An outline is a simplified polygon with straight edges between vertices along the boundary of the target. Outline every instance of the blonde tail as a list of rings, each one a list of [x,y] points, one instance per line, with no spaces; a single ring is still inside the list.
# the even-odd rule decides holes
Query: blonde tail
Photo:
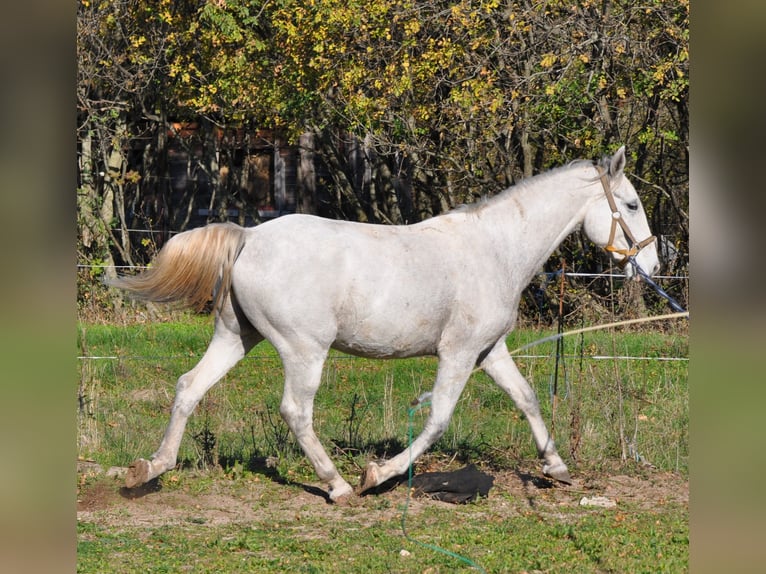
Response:
[[[109,285],[126,290],[138,299],[167,303],[176,302],[200,312],[212,297],[214,308],[219,310],[230,290],[232,268],[245,242],[245,229],[233,223],[215,223],[178,234],[169,240],[146,271],[134,276],[124,276],[106,281]]]

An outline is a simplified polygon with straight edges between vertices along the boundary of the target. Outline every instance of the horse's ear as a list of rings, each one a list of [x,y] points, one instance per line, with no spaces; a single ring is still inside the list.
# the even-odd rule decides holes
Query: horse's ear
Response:
[[[623,144],[612,157],[609,166],[609,175],[613,178],[621,174],[622,174],[626,164],[625,147]]]

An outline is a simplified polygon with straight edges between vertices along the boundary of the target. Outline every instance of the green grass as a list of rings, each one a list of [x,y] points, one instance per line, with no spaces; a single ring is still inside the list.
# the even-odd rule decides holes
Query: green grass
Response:
[[[486,500],[464,506],[424,505],[416,516],[407,517],[408,538],[403,536],[400,517],[391,513],[377,515],[369,503],[363,508],[326,507],[323,511],[294,514],[264,514],[262,519],[246,523],[211,526],[195,516],[192,508],[183,523],[158,526],[113,528],[86,522],[78,524],[78,572],[87,572],[279,572],[418,572],[448,572],[472,570],[467,560],[489,572],[591,573],[595,572],[674,573],[687,571],[689,533],[685,508],[669,506],[661,513],[648,512],[626,504],[617,512],[560,510],[554,514],[523,508],[514,517],[494,512]],[[265,489],[298,487],[263,483]],[[411,553],[402,557],[401,549]]]
[[[642,473],[637,456],[661,470],[688,476],[688,362],[661,359],[688,356],[688,338],[684,332],[596,332],[565,339],[555,403],[551,393],[555,371],[555,342],[527,349],[515,360],[538,394],[545,421],[555,434],[559,450],[574,473],[597,473],[601,468],[626,474]],[[420,546],[403,536],[399,514],[376,512],[386,498],[365,497],[362,508],[330,507],[304,516],[268,514],[268,522],[212,526],[190,512],[184,523],[147,527],[108,527],[95,520],[78,523],[78,572],[449,572],[470,569],[454,558]],[[485,500],[466,506],[429,505],[408,518],[407,529],[414,539],[468,556],[489,572],[682,572],[688,569],[688,508],[671,504],[649,511],[624,502],[612,513],[568,507],[552,512],[509,500],[519,511],[500,515]],[[209,318],[190,317],[182,322],[119,326],[79,324],[77,352],[80,358],[78,454],[105,466],[124,466],[155,451],[167,422],[178,376],[192,368],[202,355],[213,331]],[[283,370],[274,349],[262,343],[209,392],[189,421],[179,455],[182,468],[162,487],[195,494],[224,478],[228,488],[244,488],[256,473],[264,474],[264,459],[275,460],[276,481],[261,481],[258,486],[277,494],[319,481],[278,414]],[[315,406],[315,429],[341,471],[353,483],[369,459],[394,455],[407,443],[410,402],[432,386],[436,368],[435,358],[388,361],[362,360],[333,352],[326,365]],[[529,426],[506,395],[480,371],[471,376],[445,436],[429,451],[429,460],[449,464],[475,463],[488,470],[514,470],[521,462],[536,468],[536,454]],[[519,331],[507,339],[511,350],[551,332]],[[592,359],[600,355],[627,355],[653,358],[642,360]],[[426,407],[411,417],[415,433],[423,425]],[[243,504],[260,505],[243,491]]]
[[[150,532],[112,532],[103,528],[81,525],[78,549],[78,572],[133,572],[146,571],[147,558],[151,560],[151,572],[328,572],[406,572],[474,570],[456,559],[404,542],[415,556],[401,557],[402,539],[396,522],[379,524],[340,537],[302,537],[301,532],[310,528],[323,529],[322,521],[316,524],[279,523],[263,528],[239,526],[202,530],[191,525],[153,528]],[[495,526],[467,524],[457,534],[454,528],[424,537],[447,547],[458,547],[489,572],[515,572],[532,571],[570,573],[614,572],[649,573],[686,571],[687,554],[682,550],[688,543],[688,531],[683,523],[629,518],[616,525],[613,516],[594,515],[563,525],[556,521],[511,520]],[[453,511],[430,512],[429,521],[447,523],[455,519]],[[515,550],[503,551],[509,539],[513,540]],[[338,552],[339,547],[348,549],[347,553]]]
[[[688,472],[688,362],[664,361],[661,357],[684,357],[689,352],[684,334],[599,332],[565,339],[564,358],[559,363],[556,401],[552,395],[555,373],[555,343],[546,343],[524,352],[542,357],[519,356],[516,363],[538,393],[544,416],[554,434],[563,457],[576,467],[580,462],[594,468],[618,459],[642,457],[660,469]],[[186,322],[127,326],[79,325],[79,355],[104,358],[81,358],[79,392],[83,406],[80,417],[79,454],[105,465],[124,465],[155,450],[165,426],[178,377],[197,363],[209,340],[213,328],[208,320],[193,318]],[[370,456],[384,457],[398,451],[406,439],[410,402],[432,387],[437,365],[434,357],[380,362],[332,353],[325,367],[322,384],[316,398],[315,427],[321,440],[350,472],[362,466]],[[213,462],[248,464],[259,457],[279,456],[281,463],[309,477],[312,473],[277,412],[282,390],[282,368],[276,353],[267,343],[259,345],[207,394],[190,420],[179,457],[188,467]],[[458,404],[449,429],[431,451],[464,459],[477,459],[504,466],[536,455],[528,425],[507,396],[483,372],[474,373]],[[510,350],[550,333],[519,332],[508,337]],[[658,358],[641,361],[590,359],[601,355],[627,355]],[[414,426],[416,433],[427,413],[426,408],[415,415]]]

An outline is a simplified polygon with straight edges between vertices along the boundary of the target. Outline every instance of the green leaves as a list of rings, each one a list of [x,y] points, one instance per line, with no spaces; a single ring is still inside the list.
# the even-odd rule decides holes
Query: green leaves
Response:
[[[530,7],[515,1],[503,9],[497,0],[451,3],[398,0],[279,0],[213,0],[202,4],[156,0],[141,3],[143,23],[136,18],[128,27],[126,60],[135,66],[158,65],[166,70],[168,85],[164,95],[192,114],[202,112],[242,118],[297,134],[320,116],[339,128],[363,134],[372,131],[379,140],[404,139],[405,145],[417,145],[423,158],[443,151],[437,142],[409,141],[421,134],[442,134],[464,146],[464,137],[499,136],[513,128],[526,130],[536,145],[551,146],[547,164],[557,163],[562,142],[579,149],[576,156],[599,155],[605,138],[642,131],[641,126],[611,126],[622,119],[618,106],[640,110],[644,99],[657,94],[663,100],[678,102],[688,93],[688,0],[639,6],[624,2],[612,2],[604,13],[599,2],[550,2]],[[105,18],[106,27],[116,27],[126,14]]]
[[[285,144],[295,143],[303,132],[315,130],[363,139],[378,162],[388,164],[378,173],[405,175],[417,210],[423,217],[479,196],[496,193],[522,177],[577,158],[598,157],[619,143],[635,151],[637,175],[648,179],[662,173],[661,187],[671,189],[686,180],[688,128],[688,0],[650,1],[639,5],[626,0],[530,3],[518,1],[364,0],[153,0],[92,4],[90,0],[78,8],[78,39],[82,94],[93,88],[93,102],[82,101],[81,109],[95,108],[105,101],[120,101],[119,109],[139,116],[162,109],[166,117],[194,119],[204,115],[222,124],[243,123],[277,131]],[[334,171],[351,171],[339,150],[321,151],[338,156]],[[390,178],[375,184],[382,189],[395,187]],[[370,194],[348,188],[345,193]]]

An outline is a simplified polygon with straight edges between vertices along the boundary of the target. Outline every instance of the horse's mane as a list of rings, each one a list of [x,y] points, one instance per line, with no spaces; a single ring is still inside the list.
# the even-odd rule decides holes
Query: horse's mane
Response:
[[[469,213],[474,213],[495,202],[502,200],[502,198],[526,188],[532,185],[536,185],[565,171],[585,166],[594,166],[599,165],[608,169],[609,161],[609,157],[604,157],[598,162],[587,159],[580,159],[574,160],[568,163],[528,177],[524,177],[515,183],[501,191],[493,195],[483,195],[477,200],[473,202],[459,205],[450,211],[452,212]]]

